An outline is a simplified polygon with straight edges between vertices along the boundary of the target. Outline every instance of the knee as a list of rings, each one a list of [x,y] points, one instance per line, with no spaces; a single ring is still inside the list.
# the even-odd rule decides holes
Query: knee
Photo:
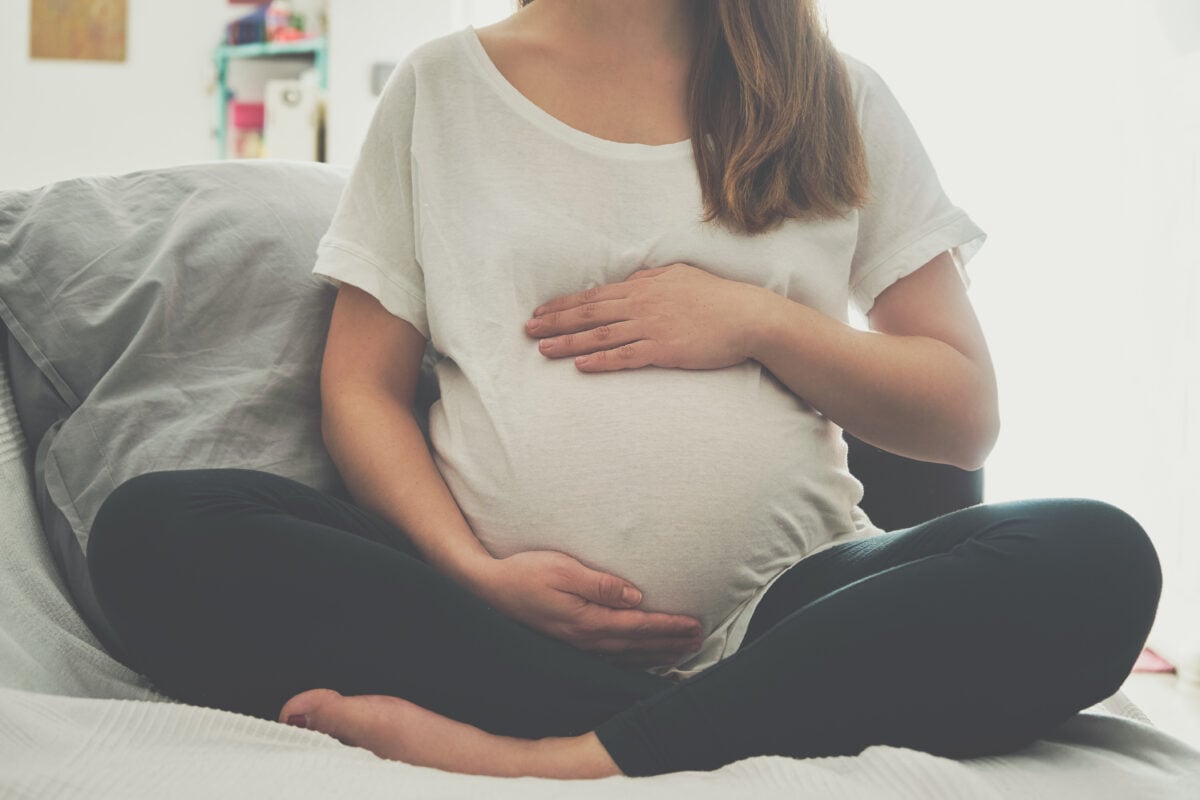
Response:
[[[187,493],[194,485],[188,481],[190,470],[164,470],[139,474],[118,485],[103,501],[93,519],[88,538],[86,555],[89,566],[122,562],[134,552],[143,551],[147,539],[173,528],[166,516],[183,508]]]
[[[1051,515],[1065,544],[1069,545],[1073,556],[1083,564],[1091,566],[1096,576],[1111,581],[1110,589],[1129,592],[1128,601],[1157,604],[1162,582],[1161,565],[1155,548],[1146,530],[1135,518],[1121,508],[1099,500],[1083,498],[1070,498],[1057,501]]]
[[[1124,511],[1111,505],[1103,504],[1108,511],[1100,545],[1107,550],[1114,580],[1124,576],[1125,600],[1129,607],[1131,618],[1140,618],[1145,629],[1139,631],[1140,639],[1139,648],[1149,633],[1149,629],[1157,612],[1162,586],[1162,570],[1156,549],[1147,532],[1133,517]]]
[[[1073,579],[1063,587],[1059,596],[1065,606],[1076,609],[1071,632],[1063,632],[1063,643],[1074,643],[1072,654],[1084,662],[1069,680],[1079,685],[1072,691],[1090,691],[1081,702],[1088,705],[1116,692],[1126,679],[1147,639],[1156,616],[1162,587],[1161,565],[1154,546],[1144,527],[1132,516],[1120,508],[1098,500],[1072,499],[1062,501],[1058,513],[1060,534],[1071,546],[1077,565]]]
[[[1086,606],[1090,615],[1102,621],[1113,634],[1127,642],[1137,639],[1139,651],[1156,614],[1162,586],[1161,566],[1155,547],[1143,526],[1126,511],[1103,501],[1083,497],[1035,501],[1031,507],[1041,533],[1039,540],[1043,563],[1050,567],[1045,574],[1054,579],[1054,595],[1065,599],[1069,594],[1074,600],[1073,605]]]

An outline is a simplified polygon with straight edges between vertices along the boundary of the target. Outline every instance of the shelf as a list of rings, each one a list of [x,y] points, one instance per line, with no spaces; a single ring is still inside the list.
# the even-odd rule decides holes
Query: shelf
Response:
[[[216,56],[228,59],[243,58],[253,58],[290,55],[313,54],[325,50],[326,45],[324,37],[315,37],[307,39],[284,42],[274,42],[254,43],[235,45],[221,45],[217,47]]]
[[[226,158],[228,130],[227,107],[232,94],[228,86],[229,61],[245,59],[266,59],[291,56],[311,56],[318,75],[321,89],[328,90],[328,47],[326,37],[313,37],[297,41],[252,43],[236,45],[220,44],[215,49],[213,55],[216,68],[217,98],[217,127],[216,131],[218,158]]]

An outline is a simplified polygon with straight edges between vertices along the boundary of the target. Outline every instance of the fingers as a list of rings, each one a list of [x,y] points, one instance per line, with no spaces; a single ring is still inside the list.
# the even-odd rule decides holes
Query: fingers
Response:
[[[614,575],[593,570],[580,565],[571,586],[559,586],[565,591],[570,591],[594,603],[609,607],[626,608],[637,605],[643,599],[640,591],[626,581]]]
[[[542,317],[571,308],[613,299],[624,297],[628,288],[618,283],[608,283],[599,287],[594,287],[559,297],[533,309],[534,317]]]
[[[605,324],[583,332],[573,333],[541,339],[538,344],[539,351],[545,356],[551,358],[560,358],[573,355],[588,354],[606,349],[619,347],[636,342],[642,338],[643,325],[636,321],[626,321],[610,324]]]
[[[580,566],[570,588],[560,588],[592,602],[581,609],[575,624],[572,643],[581,649],[598,652],[628,655],[635,658],[661,659],[665,655],[669,656],[668,661],[698,650],[703,631],[700,621],[692,616],[643,611],[630,607],[641,601],[640,592],[626,581],[614,575]],[[622,599],[625,591],[636,593],[637,597]],[[650,660],[647,664],[667,663],[660,660]]]
[[[665,353],[660,357],[658,343],[648,339],[642,339],[613,349],[603,349],[587,354],[576,361],[576,366],[587,372],[598,372],[640,368],[653,365],[675,366],[669,353]],[[663,363],[657,364],[660,359]]]
[[[528,333],[537,337],[584,331],[599,325],[614,323],[630,319],[628,302],[623,299],[611,299],[598,302],[588,302],[562,310],[552,311],[531,318],[526,322],[525,329]]]
[[[630,318],[630,312],[620,305],[628,301],[624,299],[596,303],[592,302],[565,311],[554,311],[527,321],[525,328],[527,334],[540,340],[537,347],[543,356],[554,359],[576,357],[576,367],[585,372],[598,372],[634,369],[657,364],[656,358],[665,361],[658,366],[676,366],[666,362],[670,356],[661,352],[661,346],[648,338],[648,331],[643,320]]]
[[[622,610],[595,608],[597,619],[593,628],[598,634],[623,638],[633,638],[641,640],[655,638],[696,639],[702,634],[702,627],[699,621],[691,617],[654,612],[645,612],[634,609]]]
[[[675,263],[654,268],[648,268],[640,267],[632,273],[626,279],[627,281],[650,277],[653,277],[666,271],[677,265]]]

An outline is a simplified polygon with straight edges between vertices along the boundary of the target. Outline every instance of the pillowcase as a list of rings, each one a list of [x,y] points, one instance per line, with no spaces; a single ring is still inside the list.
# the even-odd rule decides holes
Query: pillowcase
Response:
[[[348,175],[347,169],[306,162],[230,161],[65,181],[34,190],[0,193],[0,318],[8,330],[9,375],[19,420],[34,453],[31,466],[38,508],[51,551],[81,615],[115,658],[127,660],[94,598],[84,559],[94,513],[116,486],[133,476],[154,470],[220,467],[259,469],[287,477],[352,502],[320,436],[319,371],[337,288],[311,274],[317,243],[327,228]],[[431,366],[438,354],[427,347],[418,394],[418,418],[427,436],[427,407],[437,395]]]

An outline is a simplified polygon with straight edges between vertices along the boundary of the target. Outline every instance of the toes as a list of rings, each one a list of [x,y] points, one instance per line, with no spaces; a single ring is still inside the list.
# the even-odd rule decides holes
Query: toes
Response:
[[[284,704],[279,714],[278,721],[289,724],[298,724],[302,727],[316,728],[313,722],[316,713],[321,707],[341,698],[341,694],[333,690],[327,689],[313,689],[298,694],[294,696]],[[307,724],[302,724],[299,719],[289,722],[290,718],[301,716],[307,717]]]

